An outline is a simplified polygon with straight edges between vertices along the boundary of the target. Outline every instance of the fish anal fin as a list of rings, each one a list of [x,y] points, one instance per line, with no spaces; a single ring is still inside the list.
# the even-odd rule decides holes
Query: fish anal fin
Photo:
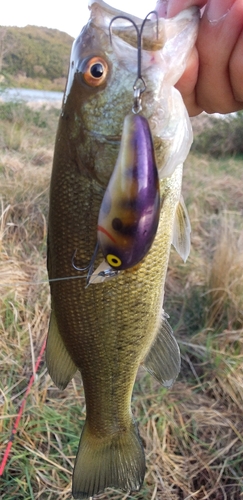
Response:
[[[145,471],[145,459],[143,449],[135,422],[131,422],[127,430],[122,428],[119,432],[102,437],[93,436],[89,429],[88,423],[85,424],[81,437],[73,474],[73,482],[72,493],[74,498],[80,500],[89,498],[96,494],[101,493],[108,487],[118,488],[127,491],[138,491],[143,482]]]
[[[143,363],[148,372],[152,374],[163,386],[168,388],[172,386],[176,379],[179,373],[181,364],[180,352],[179,347],[173,333],[173,332],[164,314],[158,334]]]
[[[186,261],[189,255],[190,251],[190,239],[191,227],[187,210],[182,195],[180,201],[178,204],[177,208],[174,222],[172,243],[176,250],[184,261]]]
[[[48,333],[46,351],[46,362],[48,371],[53,381],[59,389],[64,389],[73,377],[77,370],[76,366],[72,360],[65,346],[59,331],[54,311],[52,311],[49,325],[49,329]]]

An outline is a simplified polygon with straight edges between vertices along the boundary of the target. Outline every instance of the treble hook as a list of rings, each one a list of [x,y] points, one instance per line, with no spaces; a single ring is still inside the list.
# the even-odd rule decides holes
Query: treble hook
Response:
[[[157,32],[157,39],[158,37],[158,13],[155,11],[150,11],[144,19],[142,23],[140,30],[136,23],[130,18],[126,16],[120,15],[114,17],[111,21],[109,27],[109,31],[110,41],[112,45],[112,40],[111,27],[113,22],[117,19],[124,19],[132,23],[137,33],[137,77],[135,81],[133,86],[134,92],[134,103],[133,112],[138,113],[142,109],[141,104],[141,100],[140,96],[146,89],[146,84],[144,79],[141,73],[142,59],[142,35],[145,24],[148,18],[151,14],[155,14],[157,22],[156,26]],[[140,86],[137,84],[140,83]]]
[[[77,248],[75,251],[72,258],[72,266],[75,270],[80,271],[84,271],[88,270],[88,272],[86,280],[87,285],[88,285],[90,278],[93,272],[94,264],[94,263],[96,259],[99,248],[99,244],[97,243],[93,254],[91,259],[87,267],[81,268],[77,267],[75,263],[76,253],[77,255]]]

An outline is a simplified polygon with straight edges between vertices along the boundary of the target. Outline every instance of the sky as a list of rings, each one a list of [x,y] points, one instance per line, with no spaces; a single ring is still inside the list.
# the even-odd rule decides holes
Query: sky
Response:
[[[60,2],[60,0],[39,0],[38,2],[31,0],[13,0],[11,1],[5,1],[0,13],[0,25],[5,26],[16,26],[23,27],[29,25],[43,26],[60,30],[69,34],[75,38],[79,34],[82,27],[87,21],[89,17],[88,0],[68,0]],[[146,0],[106,0],[109,4],[128,13],[138,15],[138,17],[145,17],[149,10],[152,10],[156,1]]]

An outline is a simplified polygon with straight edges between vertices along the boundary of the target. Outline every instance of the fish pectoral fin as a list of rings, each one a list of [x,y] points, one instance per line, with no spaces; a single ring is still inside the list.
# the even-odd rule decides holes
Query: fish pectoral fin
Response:
[[[176,211],[175,219],[174,223],[173,232],[172,243],[175,248],[184,261],[185,262],[189,256],[190,250],[190,239],[191,227],[188,213],[182,195],[180,201],[178,204]]]
[[[76,366],[72,360],[65,346],[59,331],[54,311],[52,311],[49,325],[49,329],[48,333],[46,351],[46,362],[48,371],[53,381],[59,389],[64,389],[73,377],[77,370]]]
[[[75,463],[73,474],[72,496],[76,499],[87,499],[95,495],[103,492],[108,487],[118,488],[128,492],[139,490],[143,482],[145,471],[145,458],[141,440],[135,423],[131,420],[127,427],[108,435],[102,436],[93,435],[89,429],[88,422],[85,423],[81,437],[78,452]]]
[[[148,372],[152,374],[164,387],[168,388],[172,386],[176,379],[179,373],[181,364],[180,351],[172,329],[164,314],[158,334],[153,345],[152,346],[143,363]]]

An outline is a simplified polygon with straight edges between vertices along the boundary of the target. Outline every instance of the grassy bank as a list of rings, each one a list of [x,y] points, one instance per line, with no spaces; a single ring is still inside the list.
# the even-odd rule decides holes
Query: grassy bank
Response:
[[[53,29],[29,25],[24,27],[11,27],[0,26],[0,38],[1,42],[0,51],[1,55],[0,60],[0,82],[7,87],[17,87],[34,89],[53,90],[63,91],[65,87],[66,76],[69,65],[70,52],[73,42],[73,38],[66,33]]]
[[[166,288],[165,310],[169,313],[182,353],[182,369],[177,382],[171,390],[163,389],[141,369],[134,389],[133,409],[145,447],[147,470],[143,489],[136,495],[124,495],[115,491],[99,496],[103,500],[113,499],[162,500],[240,500],[243,496],[242,464],[243,454],[243,222],[242,158],[212,158],[193,152],[185,163],[184,194],[192,225],[192,248],[188,263],[184,264],[172,249]],[[46,336],[50,308],[49,289],[46,281],[46,234],[48,207],[48,191],[58,110],[52,109],[30,110],[26,105],[1,105],[0,136],[0,181],[1,203],[0,238],[0,364],[1,368],[0,393],[0,457],[4,453],[16,416],[37,357]],[[43,361],[27,402],[0,485],[0,495],[5,500],[63,500],[71,498],[70,491],[72,468],[85,415],[85,403],[80,378],[76,377],[65,391],[59,391],[50,380]]]

